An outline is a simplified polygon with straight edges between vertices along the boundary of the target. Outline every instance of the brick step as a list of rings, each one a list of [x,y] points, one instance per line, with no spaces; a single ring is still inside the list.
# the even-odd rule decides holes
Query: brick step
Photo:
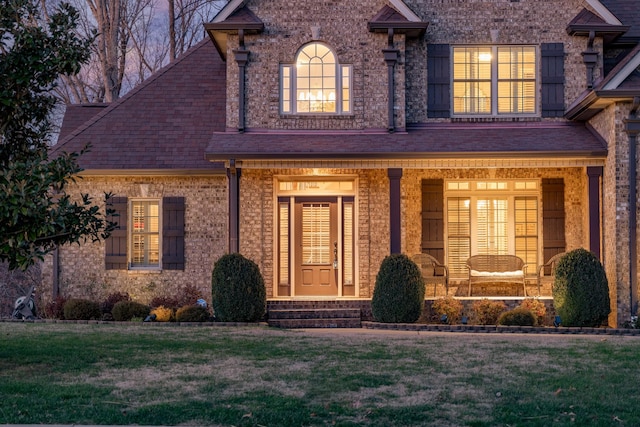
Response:
[[[268,311],[270,320],[275,319],[314,319],[337,318],[350,318],[361,319],[361,310],[352,308],[346,309],[340,309],[328,308],[316,309],[298,308],[296,309],[272,309]]]
[[[328,318],[286,319],[273,319],[269,318],[268,325],[274,327],[290,329],[299,328],[361,328],[361,322],[360,318]]]
[[[304,309],[359,309],[363,305],[370,305],[368,301],[363,302],[361,301],[267,301],[267,310],[281,310]]]

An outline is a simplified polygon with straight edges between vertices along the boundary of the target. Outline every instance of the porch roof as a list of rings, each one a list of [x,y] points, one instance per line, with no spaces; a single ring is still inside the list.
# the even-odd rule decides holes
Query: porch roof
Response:
[[[286,131],[252,130],[241,133],[233,132],[215,133],[206,150],[206,158],[211,161],[223,161],[231,159],[250,161],[281,160],[356,160],[469,159],[507,158],[525,160],[568,158],[603,159],[607,156],[606,142],[591,128],[586,124],[564,122],[466,123],[443,123],[415,125],[403,132],[389,133],[381,130],[361,131]]]

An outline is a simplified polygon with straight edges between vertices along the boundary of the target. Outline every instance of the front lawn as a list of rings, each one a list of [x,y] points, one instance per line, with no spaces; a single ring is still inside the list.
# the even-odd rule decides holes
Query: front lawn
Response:
[[[0,323],[0,424],[100,424],[266,426],[338,425],[503,426],[640,426],[638,387],[640,380],[640,336],[590,336],[398,332],[367,330],[331,330],[291,331],[257,327],[184,327],[168,325]]]

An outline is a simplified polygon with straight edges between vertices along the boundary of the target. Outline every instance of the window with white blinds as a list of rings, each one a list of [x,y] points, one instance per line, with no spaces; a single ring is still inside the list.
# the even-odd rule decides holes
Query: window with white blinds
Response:
[[[331,257],[330,214],[330,203],[302,203],[302,234],[301,238],[302,248],[302,256],[303,264],[328,264],[332,262]]]
[[[452,53],[452,60],[453,80],[452,84],[453,96],[453,113],[463,115],[499,115],[536,114],[537,93],[537,51],[535,46],[454,46]]]
[[[353,229],[354,231],[354,203],[345,201],[343,204],[343,285],[354,285],[353,258],[354,236]]]
[[[289,275],[289,248],[290,244],[289,217],[289,202],[279,202],[279,226],[278,247],[279,269],[279,284],[284,285],[290,284]]]
[[[452,277],[465,277],[467,273],[465,263],[469,256],[481,254],[514,254],[520,257],[529,265],[536,266],[539,258],[539,183],[533,180],[527,181],[448,181],[445,187],[446,213],[446,240],[447,262]]]
[[[131,202],[131,222],[132,226],[131,235],[131,246],[130,263],[132,267],[148,267],[159,266],[160,238],[159,201],[137,201],[135,200]]]

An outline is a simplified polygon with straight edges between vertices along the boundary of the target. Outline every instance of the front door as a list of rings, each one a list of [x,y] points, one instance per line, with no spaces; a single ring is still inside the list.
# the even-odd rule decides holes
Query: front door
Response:
[[[295,203],[295,244],[294,256],[295,278],[295,294],[301,296],[333,296],[338,295],[338,205],[336,198],[297,197]]]

